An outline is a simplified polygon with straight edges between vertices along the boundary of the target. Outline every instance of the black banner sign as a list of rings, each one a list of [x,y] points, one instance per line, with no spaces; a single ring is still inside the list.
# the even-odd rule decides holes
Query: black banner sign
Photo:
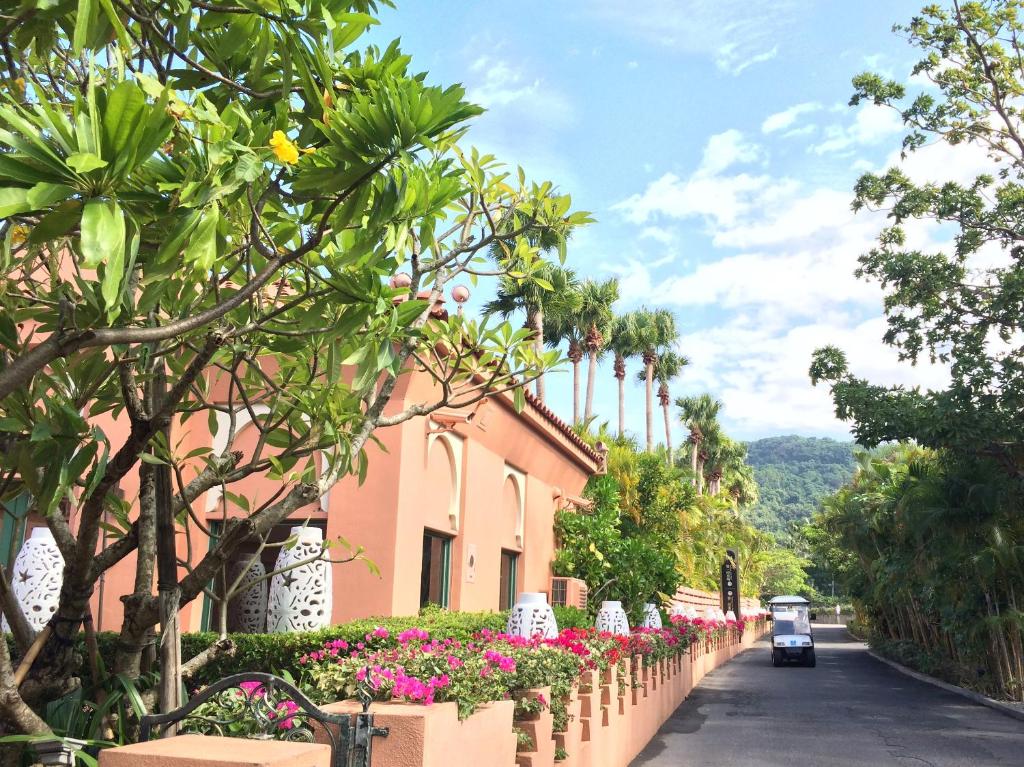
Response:
[[[740,601],[740,592],[739,577],[736,553],[732,550],[727,550],[727,555],[721,567],[721,589],[722,611],[727,614],[731,610],[737,618],[741,616]]]

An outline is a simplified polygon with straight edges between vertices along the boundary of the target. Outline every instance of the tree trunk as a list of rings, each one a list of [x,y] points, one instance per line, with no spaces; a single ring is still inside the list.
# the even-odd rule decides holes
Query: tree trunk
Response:
[[[653,360],[648,357],[645,361],[646,367],[646,379],[645,383],[646,391],[646,449],[648,453],[652,453],[654,448],[653,431],[653,375],[654,365]]]
[[[618,378],[618,435],[620,439],[624,437],[625,427],[625,395],[624,376]]]
[[[536,353],[539,355],[543,352],[543,345],[544,341],[543,334],[544,323],[543,318],[543,309],[537,308],[532,315],[532,321],[531,325],[534,332],[534,345]],[[536,378],[535,387],[536,395],[541,402],[545,400],[544,378],[542,373]]]
[[[180,652],[181,642],[178,615],[181,592],[178,584],[176,538],[171,469],[166,463],[153,468],[154,480],[156,544],[156,558],[158,581],[160,631],[160,656],[159,707],[160,713],[167,713],[181,707],[181,668]],[[154,402],[162,402],[166,389],[165,369],[161,360],[157,368],[154,384]],[[168,445],[172,444],[170,440],[170,429],[166,426],[163,430]],[[168,735],[176,734],[173,727],[167,730]]]
[[[665,432],[665,436],[668,458],[668,464],[671,468],[673,464],[673,451],[671,438],[669,405],[666,401],[663,405],[663,409]]]
[[[593,411],[593,402],[595,383],[597,372],[598,354],[592,351],[588,353],[588,370],[586,396],[585,411],[584,419],[587,421],[592,417]]]
[[[156,522],[156,494],[154,466],[145,462],[139,464],[139,517],[137,522],[138,538],[135,581],[132,594],[124,598],[124,615],[115,658],[114,674],[123,674],[134,680],[142,673],[141,665],[142,653],[152,635],[150,627],[137,625],[134,619],[138,604],[151,596],[157,545]]]
[[[578,361],[572,361],[573,371],[573,424],[579,423],[580,418],[580,373]]]
[[[693,473],[693,477],[692,482],[695,487],[699,486],[698,475],[698,456],[700,444],[700,439],[695,438],[695,436],[691,430],[691,441],[692,445],[691,458],[691,469]]]

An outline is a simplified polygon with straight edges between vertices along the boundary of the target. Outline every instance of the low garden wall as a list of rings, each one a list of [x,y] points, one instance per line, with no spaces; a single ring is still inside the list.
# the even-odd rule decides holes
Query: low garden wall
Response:
[[[706,674],[752,646],[766,631],[764,620],[748,622],[743,629],[699,639],[684,653],[653,661],[634,654],[602,670],[584,670],[564,700],[568,711],[562,732],[556,732],[549,687],[517,691],[515,700],[492,701],[461,720],[456,702],[440,702],[428,705],[404,702],[374,702],[375,725],[391,729],[388,738],[374,738],[372,767],[555,767],[624,767],[643,749],[670,715]],[[190,735],[100,752],[100,767],[241,767],[328,767],[328,750],[311,750],[308,744],[279,743],[261,752],[259,759],[231,747],[232,739]],[[326,711],[354,713],[360,707],[353,700],[323,706]]]

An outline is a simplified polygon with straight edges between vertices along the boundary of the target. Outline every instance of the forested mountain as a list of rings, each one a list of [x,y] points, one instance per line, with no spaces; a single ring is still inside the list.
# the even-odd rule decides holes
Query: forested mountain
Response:
[[[748,443],[748,461],[753,468],[759,486],[760,502],[748,512],[750,522],[760,528],[773,533],[781,533],[787,530],[792,522],[804,522],[815,511],[821,498],[834,491],[851,478],[854,467],[853,442],[841,442],[826,438],[812,438],[789,435],[761,439]]]

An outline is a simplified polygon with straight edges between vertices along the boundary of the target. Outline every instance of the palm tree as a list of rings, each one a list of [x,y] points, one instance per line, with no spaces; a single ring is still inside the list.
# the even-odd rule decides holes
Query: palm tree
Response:
[[[720,494],[722,490],[722,480],[727,475],[739,471],[741,466],[746,466],[747,449],[745,444],[733,440],[718,430],[715,439],[711,440],[706,444],[707,462],[707,473],[710,481],[709,494],[714,495]]]
[[[577,305],[566,302],[565,311],[546,312],[544,323],[545,342],[550,346],[557,347],[563,342],[567,342],[568,348],[567,356],[572,365],[573,375],[573,424],[580,423],[580,364],[584,358],[585,331],[581,330],[578,320]]]
[[[611,323],[610,336],[607,346],[614,354],[614,375],[618,382],[618,436],[621,440],[625,435],[625,393],[626,363],[628,359],[636,357],[642,353],[637,344],[635,329],[637,312],[631,312],[615,317]]]
[[[587,279],[580,287],[581,305],[577,317],[578,328],[585,333],[585,345],[588,362],[587,387],[584,419],[589,420],[593,414],[593,399],[598,360],[605,347],[606,338],[610,333],[613,317],[612,306],[619,297],[619,287],[617,278],[611,278],[602,282]]]
[[[501,276],[496,297],[485,305],[484,314],[497,314],[506,319],[522,309],[526,315],[525,327],[533,330],[534,345],[538,354],[542,351],[544,340],[545,314],[562,316],[578,310],[580,298],[577,288],[578,284],[574,271],[544,261],[527,279],[519,279],[506,275]],[[543,374],[536,379],[536,394],[540,400],[544,401],[544,387]]]
[[[654,447],[653,428],[653,391],[654,367],[659,355],[659,350],[664,350],[674,344],[678,337],[673,316],[668,310],[660,310],[650,311],[645,309],[637,312],[635,330],[637,345],[641,352],[645,367],[646,401],[646,452],[653,452]]]
[[[671,439],[671,423],[669,410],[671,401],[669,387],[670,382],[680,374],[683,368],[689,364],[689,359],[671,350],[661,352],[655,366],[654,375],[659,384],[657,395],[663,410],[666,446],[668,457],[668,465],[673,466],[673,451]]]
[[[694,477],[694,483],[699,493],[703,493],[703,468],[701,464],[702,444],[706,435],[711,436],[717,429],[717,418],[722,406],[721,402],[708,393],[702,395],[677,398],[675,403],[680,412],[681,419],[689,429],[689,441],[691,445],[691,467]]]

